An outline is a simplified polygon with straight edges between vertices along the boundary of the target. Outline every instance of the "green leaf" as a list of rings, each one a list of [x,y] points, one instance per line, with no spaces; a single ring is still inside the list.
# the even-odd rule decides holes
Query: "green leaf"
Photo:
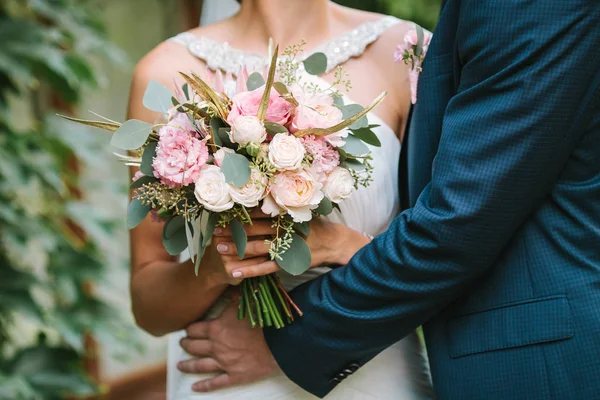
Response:
[[[217,146],[223,146],[223,144],[220,137],[219,136],[218,131],[220,127],[224,126],[224,122],[219,118],[218,117],[214,117],[210,119],[210,123],[209,123],[214,141]]]
[[[333,101],[334,105],[338,106],[340,108],[344,106],[344,102],[343,97],[339,96],[335,96]]]
[[[303,62],[306,72],[312,75],[318,75],[322,74],[326,71],[327,67],[327,58],[325,54],[321,52],[317,52],[306,58]]]
[[[294,227],[295,232],[302,234],[304,237],[308,237],[310,234],[310,224],[307,220],[306,222],[299,223],[295,223],[293,227]]]
[[[261,74],[257,73],[259,72],[254,72],[248,77],[247,84],[248,90],[251,91],[261,87],[265,85],[265,83],[264,79]]]
[[[148,213],[152,208],[149,206],[143,205],[139,199],[134,199],[128,204],[127,217],[127,229],[133,229],[143,221]]]
[[[140,169],[143,174],[147,176],[153,176],[154,172],[152,164],[154,159],[156,156],[156,152],[157,142],[150,142],[144,149],[142,156],[142,160],[141,164]]]
[[[424,38],[424,33],[423,29],[420,25],[416,24],[417,40],[417,46],[415,52],[415,54],[417,57],[421,56],[423,50]]]
[[[186,241],[190,259],[193,263],[195,260],[194,256],[195,258],[196,250],[195,252],[196,243],[198,243],[198,241],[194,242],[193,237],[194,239],[194,234],[198,231],[193,228],[192,227],[192,222],[186,220],[184,224],[186,236]]]
[[[176,107],[180,106],[180,104],[178,100],[174,97],[171,97],[171,102],[174,107]]]
[[[185,230],[185,219],[179,215],[171,218],[164,225],[162,236],[162,241],[163,245],[169,254],[174,255],[179,255],[187,248],[187,238]]]
[[[332,202],[326,197],[325,196],[315,211],[319,214],[324,216],[329,215],[332,211],[333,209]]]
[[[279,133],[289,133],[289,131],[283,126],[277,123],[273,122],[265,121],[264,123],[266,131],[272,136],[273,136]]]
[[[341,148],[347,153],[353,155],[363,155],[369,153],[369,148],[365,145],[363,141],[355,137],[351,133],[344,139],[345,145]]]
[[[182,86],[182,89],[186,98],[186,100],[190,101],[189,92],[189,85],[190,84],[186,83]]]
[[[147,109],[158,112],[162,113],[166,113],[169,109],[171,104],[171,99],[173,95],[171,91],[163,85],[157,81],[151,80],[149,82],[143,97],[143,104]]]
[[[346,167],[358,172],[362,171],[366,169],[366,165],[359,161],[358,160],[349,158],[345,160],[344,164]]]
[[[230,137],[230,132],[231,128],[229,127],[222,127],[218,129],[218,135],[222,144],[223,147],[227,147],[231,149],[236,150],[238,147],[238,145],[231,142]]]
[[[250,168],[250,164],[247,158],[243,155],[232,153],[226,153],[221,166],[221,171],[225,176],[226,182],[240,188],[245,185],[250,177],[251,172]]]
[[[153,176],[142,176],[130,185],[130,189],[134,189],[139,188],[146,184],[152,183],[158,181],[158,179]]]
[[[125,150],[134,150],[143,146],[151,132],[152,125],[139,120],[131,119],[122,124],[114,133],[111,139],[110,144],[118,148]]]
[[[350,104],[348,105],[338,106],[342,112],[344,121],[345,120],[362,111],[364,108],[358,104]],[[351,125],[350,125],[349,129],[358,129],[368,127],[368,120],[366,116],[363,117]]]
[[[281,82],[275,82],[273,85],[273,86],[278,93],[283,96],[284,95],[289,93],[289,91],[285,84],[284,84]]]
[[[281,259],[276,260],[277,264],[285,271],[292,275],[299,275],[305,272],[310,268],[311,262],[311,253],[309,248],[304,239],[300,236],[294,233],[292,236],[292,241],[289,249],[288,249],[281,255]]]
[[[208,217],[206,222],[206,226],[203,232],[203,236],[202,245],[203,247],[207,246],[212,238],[218,220],[219,214],[217,213],[211,213]]]
[[[240,260],[244,258],[247,242],[247,236],[242,224],[239,220],[235,219],[231,221],[230,226],[231,231],[233,240],[237,248],[238,256]]]
[[[379,139],[375,133],[368,127],[364,128],[356,129],[352,130],[352,134],[364,142],[377,147],[381,147],[381,143]]]

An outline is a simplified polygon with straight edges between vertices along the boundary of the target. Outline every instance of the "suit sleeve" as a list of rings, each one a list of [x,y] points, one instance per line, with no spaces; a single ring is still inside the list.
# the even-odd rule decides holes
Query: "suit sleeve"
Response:
[[[335,385],[331,378],[352,363],[361,365],[409,333],[455,299],[493,264],[516,231],[550,192],[592,113],[598,112],[600,92],[600,2],[579,0],[538,0],[530,1],[464,0],[457,34],[458,52],[462,66],[458,90],[446,108],[438,151],[433,164],[431,181],[412,208],[399,215],[387,230],[356,254],[350,263],[296,289],[292,294],[294,300],[305,315],[284,330],[264,330],[268,345],[286,375],[306,390],[323,398]],[[419,100],[424,101],[427,93],[419,93]]]

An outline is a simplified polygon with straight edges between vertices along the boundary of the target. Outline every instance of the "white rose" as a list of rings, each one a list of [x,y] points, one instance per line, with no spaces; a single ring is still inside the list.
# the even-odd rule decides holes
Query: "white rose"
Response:
[[[212,165],[205,165],[201,170],[195,185],[194,193],[199,203],[209,210],[217,212],[225,211],[232,208],[234,204],[230,194],[230,186],[226,183],[225,178],[219,167]]]
[[[355,189],[354,183],[354,179],[347,169],[341,167],[337,167],[328,175],[324,185],[324,189],[323,189],[325,196],[333,202],[338,203],[349,198]]]
[[[222,164],[226,153],[235,153],[235,151],[229,148],[223,147],[222,147],[214,153],[213,157],[214,161],[214,164],[218,166],[220,168]]]
[[[250,143],[261,143],[265,141],[267,137],[267,133],[263,122],[255,116],[238,116],[233,122],[229,136],[231,141],[245,147]]]
[[[230,194],[234,202],[245,206],[246,207],[256,207],[260,201],[265,197],[268,184],[268,179],[266,175],[262,173],[257,167],[251,167],[251,174],[247,183],[243,186],[238,188],[230,184]]]
[[[310,221],[312,217],[311,210],[316,209],[318,207],[324,196],[321,190],[323,185],[315,180],[309,170],[301,170],[297,171],[285,171],[276,175],[270,187],[270,194],[265,198],[261,209],[265,213],[274,217],[285,210],[292,218],[294,222],[301,222]]]
[[[301,141],[292,135],[281,133],[275,135],[269,146],[269,161],[279,170],[294,170],[299,169],[304,158],[306,151]]]

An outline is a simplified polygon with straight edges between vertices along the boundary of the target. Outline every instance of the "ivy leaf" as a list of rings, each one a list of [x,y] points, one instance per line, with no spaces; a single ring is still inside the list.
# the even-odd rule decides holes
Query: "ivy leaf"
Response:
[[[310,225],[308,221],[300,223],[295,223],[293,227],[294,227],[295,232],[302,234],[304,237],[308,237],[310,234]]]
[[[134,199],[128,204],[127,217],[127,228],[132,229],[139,225],[145,218],[148,213],[152,208],[149,206],[143,205],[139,199]]]
[[[131,119],[122,124],[114,133],[110,142],[111,145],[124,150],[134,150],[143,146],[151,132],[152,125],[142,121],[134,119]]]
[[[265,83],[264,79],[260,73],[254,72],[248,78],[247,83],[247,87],[249,91],[251,91],[261,87],[265,85]]]
[[[163,245],[169,254],[174,255],[179,255],[187,248],[187,238],[185,230],[185,224],[186,222],[183,216],[178,215],[171,218],[164,225],[162,236],[162,241]]]
[[[351,104],[347,105],[338,106],[342,112],[344,121],[345,120],[362,111],[365,108],[357,104]],[[352,129],[350,130],[363,128],[368,127],[368,120],[366,116],[364,116],[354,123],[348,128]]]
[[[324,216],[328,215],[332,212],[333,208],[332,203],[329,198],[326,197],[325,196],[315,211],[319,214]]]
[[[381,147],[381,143],[379,139],[375,133],[368,127],[364,128],[356,129],[352,130],[352,134],[364,142],[377,147]]]
[[[312,75],[318,75],[322,74],[326,71],[327,65],[327,58],[325,54],[321,52],[317,52],[306,58],[303,62],[306,72]]]
[[[300,236],[294,233],[292,236],[292,241],[289,248],[281,255],[281,259],[276,260],[277,264],[285,271],[292,275],[299,275],[305,272],[310,268],[311,260],[311,253],[309,248],[304,239]]]
[[[144,94],[143,99],[143,104],[147,109],[158,112],[165,113],[169,110],[171,102],[173,95],[171,91],[163,85],[157,81],[151,80],[148,85]]]
[[[143,174],[147,176],[153,176],[154,172],[152,165],[153,160],[156,156],[156,152],[157,142],[150,142],[144,149],[142,156],[142,160],[141,164],[140,169]]]
[[[237,248],[238,256],[240,260],[244,258],[247,242],[247,236],[245,231],[241,222],[236,219],[231,221],[230,226],[231,231],[233,240]]]
[[[251,172],[250,168],[250,164],[247,158],[243,155],[232,153],[226,153],[221,166],[221,171],[225,176],[226,182],[231,184],[237,187],[241,187],[245,185],[250,177]]]
[[[363,155],[369,153],[369,149],[364,143],[363,141],[357,138],[350,133],[344,140],[345,144],[342,148],[346,153],[353,155]]]
[[[130,189],[134,189],[139,188],[146,184],[152,183],[157,181],[158,179],[153,176],[142,176],[130,185]]]
[[[265,121],[264,124],[266,131],[272,136],[274,136],[279,133],[289,133],[288,129],[281,125],[277,123],[273,122]]]

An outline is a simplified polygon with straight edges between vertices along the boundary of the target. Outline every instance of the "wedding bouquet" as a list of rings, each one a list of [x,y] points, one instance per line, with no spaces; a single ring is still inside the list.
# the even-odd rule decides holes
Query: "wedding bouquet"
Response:
[[[135,193],[128,207],[127,224],[129,229],[135,228],[150,212],[154,219],[165,220],[162,241],[165,248],[171,255],[178,255],[187,249],[197,274],[200,262],[216,227],[229,226],[240,258],[244,257],[247,238],[243,225],[252,224],[251,210],[259,208],[273,219],[276,236],[269,240],[271,259],[293,276],[305,272],[311,264],[311,253],[304,239],[309,235],[309,220],[328,214],[360,185],[368,186],[371,176],[370,153],[366,143],[376,146],[381,145],[365,117],[384,97],[384,92],[366,109],[356,104],[344,105],[336,86],[351,86],[342,69],[336,69],[332,86],[325,89],[302,79],[300,68],[313,75],[323,74],[328,61],[323,53],[315,53],[300,63],[297,59],[303,44],[288,47],[279,61],[277,47],[272,53],[270,66],[262,73],[249,74],[243,65],[237,77],[235,94],[230,97],[225,93],[222,79],[217,79],[212,85],[195,74],[180,73],[186,83],[174,93],[156,81],[150,81],[143,98],[144,107],[164,115],[155,125],[133,119],[121,124],[111,120],[92,121],[65,117],[73,121],[113,131],[111,144],[134,155],[117,155],[126,165],[140,167],[131,186]],[[240,319],[247,316],[252,326],[274,326],[279,328],[293,321],[294,312],[301,314],[281,285],[276,274],[242,280],[239,310]]]

